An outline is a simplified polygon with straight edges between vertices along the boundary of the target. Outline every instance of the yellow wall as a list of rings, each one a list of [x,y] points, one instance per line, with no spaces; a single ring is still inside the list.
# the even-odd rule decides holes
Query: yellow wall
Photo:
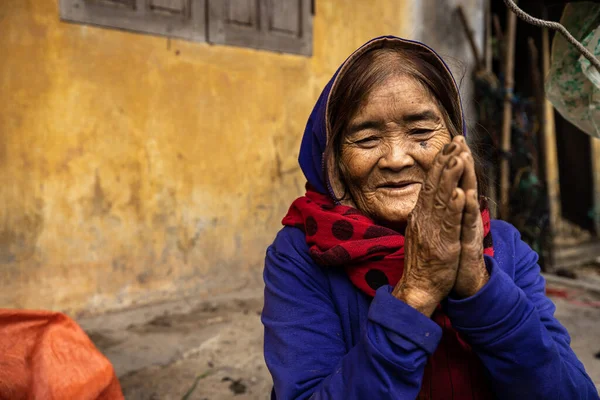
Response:
[[[304,181],[296,160],[301,135],[308,115],[322,88],[342,60],[359,45],[378,34],[406,34],[405,0],[317,0],[313,54],[311,58],[169,39],[60,22],[57,0],[1,0],[0,5],[0,227],[0,307],[40,308],[78,312],[97,312],[184,294],[223,292],[258,281],[266,246],[271,242],[292,199],[303,192]]]

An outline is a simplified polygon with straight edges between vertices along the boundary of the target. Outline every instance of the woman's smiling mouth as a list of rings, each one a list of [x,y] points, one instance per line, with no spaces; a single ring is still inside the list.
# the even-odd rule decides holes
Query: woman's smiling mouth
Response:
[[[404,195],[412,192],[420,188],[421,183],[414,181],[391,181],[385,183],[378,186],[378,190],[385,192],[386,194],[395,195]]]

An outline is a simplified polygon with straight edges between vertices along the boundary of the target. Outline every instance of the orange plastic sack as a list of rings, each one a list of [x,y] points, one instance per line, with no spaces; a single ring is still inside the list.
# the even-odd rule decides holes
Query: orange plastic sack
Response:
[[[0,309],[0,400],[116,400],[124,399],[120,385],[110,362],[96,348],[84,331],[72,320],[64,314],[40,311],[14,310]]]

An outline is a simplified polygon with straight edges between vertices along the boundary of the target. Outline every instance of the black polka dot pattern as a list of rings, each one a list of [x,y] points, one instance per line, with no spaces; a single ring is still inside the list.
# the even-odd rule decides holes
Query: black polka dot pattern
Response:
[[[351,261],[351,257],[347,250],[340,245],[336,245],[327,251],[322,253],[311,249],[310,251],[311,257],[315,260],[317,264],[324,266],[331,266],[336,267],[343,266],[347,264]]]
[[[381,255],[373,256],[369,258],[372,261],[378,261],[384,259],[386,254],[391,253],[390,248],[380,245],[377,245],[373,246],[367,250],[367,255],[371,256],[371,255],[382,252],[385,254]]]
[[[389,281],[385,273],[378,269],[371,269],[365,274],[365,279],[368,285],[374,290],[376,290],[382,286],[389,284]]]
[[[332,224],[332,233],[335,238],[339,240],[346,241],[352,238],[354,231],[353,225],[349,222],[345,220],[339,220]]]
[[[372,239],[385,236],[389,236],[396,235],[397,233],[390,229],[383,227],[375,225],[371,225],[373,226],[368,227],[364,234],[364,239]]]
[[[379,245],[374,245],[367,250],[367,255],[370,255],[379,252],[389,252],[390,248],[385,246]]]
[[[314,236],[317,232],[318,228],[317,223],[314,217],[310,216],[308,216],[305,221],[305,230],[307,235],[310,236]]]
[[[345,265],[351,261],[351,257],[347,250],[340,245],[336,245],[331,249],[327,252],[330,259],[335,265]]]

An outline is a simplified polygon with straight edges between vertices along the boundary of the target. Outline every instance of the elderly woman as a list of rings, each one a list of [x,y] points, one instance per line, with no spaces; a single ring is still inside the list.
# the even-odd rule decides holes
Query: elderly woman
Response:
[[[306,195],[294,201],[275,240],[267,252],[265,270],[265,302],[262,318],[265,328],[265,359],[274,381],[273,399],[599,399],[594,386],[570,347],[568,333],[553,316],[554,306],[544,293],[544,282],[537,264],[538,255],[522,242],[516,229],[503,221],[491,221],[483,199],[474,158],[464,138],[465,129],[457,86],[447,66],[435,52],[423,44],[393,37],[379,37],[362,46],[345,61],[320,97],[307,124],[300,151],[300,165],[308,181]]]

